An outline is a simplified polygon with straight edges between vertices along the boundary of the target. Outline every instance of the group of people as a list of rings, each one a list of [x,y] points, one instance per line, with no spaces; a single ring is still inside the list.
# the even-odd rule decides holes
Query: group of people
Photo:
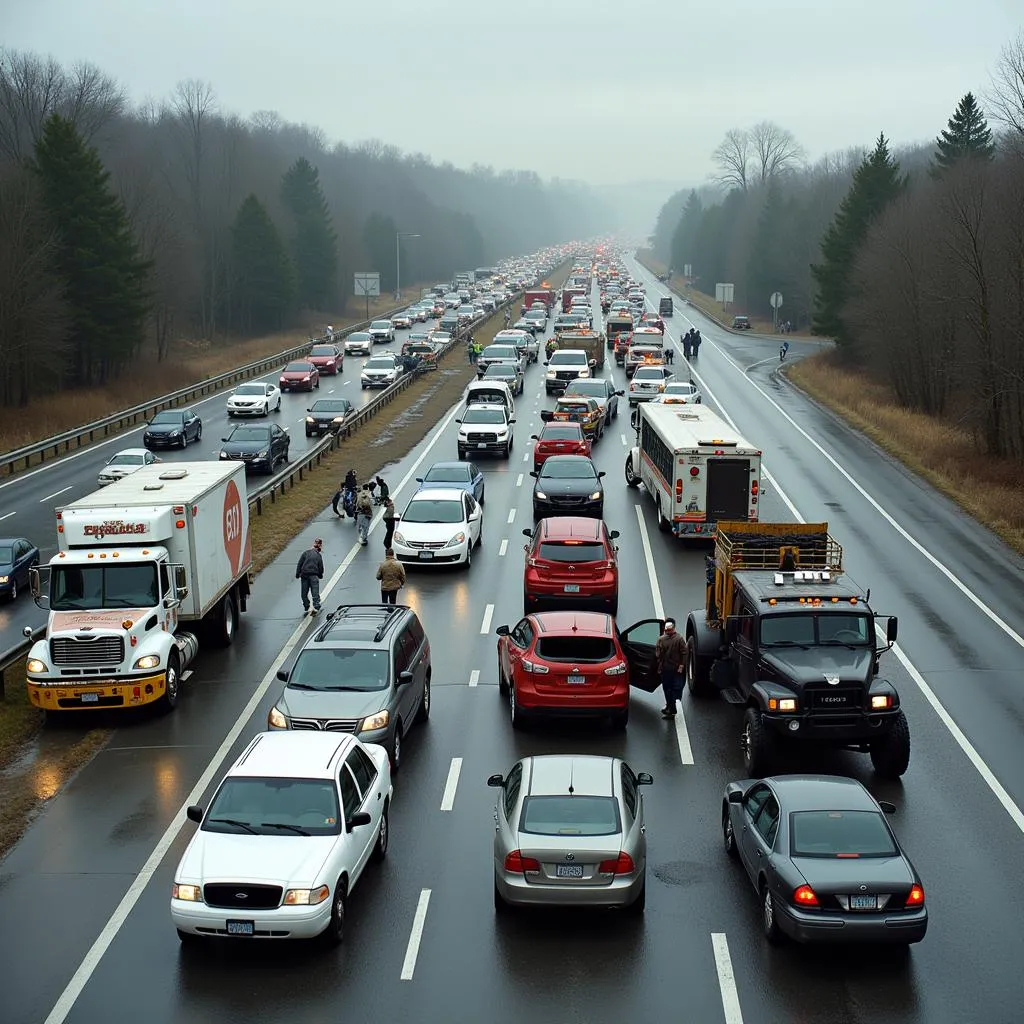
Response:
[[[699,350],[702,340],[699,330],[692,328],[680,338],[683,349],[685,359],[699,358]]]
[[[475,341],[473,335],[469,334],[467,340],[467,355],[470,364],[475,364],[483,350],[483,345]]]

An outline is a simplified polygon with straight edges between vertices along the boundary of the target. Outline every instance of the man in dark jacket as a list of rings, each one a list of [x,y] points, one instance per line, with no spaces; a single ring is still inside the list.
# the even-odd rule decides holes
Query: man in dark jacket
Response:
[[[385,528],[384,545],[385,549],[391,549],[392,542],[395,530],[396,520],[395,506],[391,498],[387,497],[384,503],[383,520]]]
[[[699,358],[699,350],[702,340],[699,330],[695,330],[692,341],[693,358]]]
[[[676,631],[674,619],[666,619],[664,632],[659,638],[655,647],[655,659],[667,705],[662,711],[663,718],[673,718],[677,715],[676,703],[682,696],[685,677],[686,651],[685,641]]]
[[[305,614],[316,614],[321,610],[320,582],[324,574],[324,565],[322,555],[322,539],[318,538],[313,541],[313,546],[302,553],[299,558],[296,570],[296,579],[300,579],[301,589],[301,598]],[[312,594],[313,609],[310,613],[310,594]]]

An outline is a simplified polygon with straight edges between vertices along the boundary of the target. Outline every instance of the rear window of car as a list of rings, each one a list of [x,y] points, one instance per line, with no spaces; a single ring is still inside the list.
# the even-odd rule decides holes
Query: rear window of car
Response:
[[[617,802],[613,797],[553,795],[549,796],[531,796],[525,800],[519,824],[519,831],[537,835],[558,836],[603,836],[614,835],[620,832],[620,820]]]
[[[829,858],[892,857],[898,853],[890,831],[881,813],[874,811],[824,811],[794,812],[791,816],[791,852],[793,856]]]
[[[544,660],[556,662],[570,662],[577,663],[584,662],[599,663],[612,659],[615,655],[614,643],[611,638],[598,636],[580,636],[542,636],[537,642],[537,655]]]
[[[544,428],[540,436],[541,440],[547,441],[552,440],[580,440],[582,437],[582,431],[578,424],[558,426],[548,426]]]
[[[569,563],[579,563],[605,560],[605,551],[603,545],[599,544],[567,543],[544,542],[540,546],[539,554],[541,558],[553,561]]]

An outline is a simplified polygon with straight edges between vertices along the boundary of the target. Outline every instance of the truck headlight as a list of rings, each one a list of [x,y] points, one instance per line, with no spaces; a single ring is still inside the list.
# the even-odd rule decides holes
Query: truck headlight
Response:
[[[47,672],[47,665],[42,661],[31,657],[26,663],[26,670],[28,673],[39,674]]]
[[[389,722],[389,712],[386,708],[377,713],[366,717],[363,721],[360,728],[360,732],[367,732],[376,730],[386,728]]]
[[[556,375],[556,370],[549,369],[546,373],[546,378],[554,378]]]
[[[203,902],[200,885],[184,883],[174,883],[172,887],[172,898],[184,901],[195,902]]]
[[[313,424],[315,421],[314,417],[308,416],[305,421],[308,424]]]
[[[159,666],[161,659],[159,655],[148,655],[136,660],[134,664],[134,669],[153,669]]]
[[[268,715],[268,727],[276,729],[287,729],[289,724],[286,716],[276,707],[272,707]]]

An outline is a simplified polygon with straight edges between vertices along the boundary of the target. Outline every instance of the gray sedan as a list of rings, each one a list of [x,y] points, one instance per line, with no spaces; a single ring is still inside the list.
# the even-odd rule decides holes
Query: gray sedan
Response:
[[[561,905],[619,907],[640,914],[645,908],[646,842],[641,787],[654,783],[649,773],[636,773],[620,758],[588,755],[545,755],[523,758],[505,775],[490,775],[487,785],[501,789],[495,810],[494,871],[494,910],[505,912],[510,905]]]
[[[797,775],[735,781],[727,786],[722,805],[723,842],[727,853],[741,862],[760,900],[764,935],[773,944],[787,937],[800,942],[910,944],[923,940],[928,926],[924,890],[915,868],[901,848],[885,817],[896,807],[876,800],[858,781],[844,777]]]
[[[602,408],[605,426],[613,419],[617,418],[618,412],[618,397],[624,395],[624,391],[615,389],[613,382],[605,377],[594,379],[577,379],[569,384],[564,392],[565,396],[579,395],[596,399]]]

